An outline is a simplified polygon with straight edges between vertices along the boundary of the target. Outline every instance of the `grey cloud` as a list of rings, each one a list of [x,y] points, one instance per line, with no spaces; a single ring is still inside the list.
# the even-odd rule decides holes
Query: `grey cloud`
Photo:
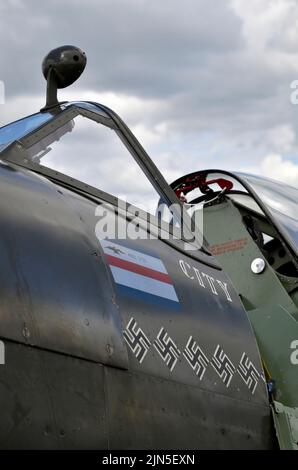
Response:
[[[0,6],[0,38],[3,44],[1,58],[1,78],[6,83],[7,107],[14,102],[14,108],[21,96],[44,96],[45,84],[40,69],[42,57],[52,48],[67,43],[78,45],[86,51],[88,59],[86,72],[73,87],[79,98],[82,90],[108,91],[138,97],[144,102],[144,109],[129,118],[129,125],[141,123],[156,133],[159,125],[165,128],[157,144],[149,144],[147,148],[151,154],[182,173],[193,169],[204,163],[240,168],[252,163],[257,168],[259,160],[271,153],[298,155],[297,106],[290,105],[290,82],[298,77],[298,58],[294,47],[292,30],[295,26],[293,9],[272,27],[264,49],[263,44],[252,46],[245,31],[244,18],[239,16],[229,0],[165,0],[161,2],[145,0],[73,0],[38,2],[34,0],[4,0]],[[266,9],[273,3],[263,1],[263,18],[266,18]],[[253,31],[254,19],[250,19],[249,27]],[[145,105],[155,99],[157,106]],[[205,146],[206,135],[212,144]],[[177,158],[174,164],[169,154]],[[188,159],[183,157],[188,151]]]
[[[8,46],[1,51],[2,75],[7,84],[7,90],[9,94],[37,91],[42,89],[42,80],[39,73],[41,59],[51,48],[64,43],[74,43],[86,50],[88,58],[88,72],[82,80],[81,86],[92,87],[98,90],[111,90],[135,94],[141,96],[160,96],[171,95],[192,86],[198,67],[204,68],[209,54],[228,52],[242,47],[241,22],[231,10],[228,3],[214,0],[166,0],[162,2],[152,2],[141,0],[60,1],[38,2],[34,0],[27,0],[23,2],[6,2],[9,6],[3,12],[1,21],[0,40]]]

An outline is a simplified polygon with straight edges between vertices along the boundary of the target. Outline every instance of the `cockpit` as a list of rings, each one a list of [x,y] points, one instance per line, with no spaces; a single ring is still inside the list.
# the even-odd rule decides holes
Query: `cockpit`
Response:
[[[204,234],[209,244],[210,251],[216,256],[227,271],[235,274],[234,282],[237,283],[237,272],[241,272],[241,263],[247,263],[253,260],[254,244],[258,247],[259,257],[263,257],[276,274],[286,290],[298,296],[298,224],[297,211],[298,189],[276,181],[263,177],[240,173],[233,173],[217,170],[206,170],[189,174],[172,183],[172,187],[178,196],[188,207],[192,213],[196,210],[202,211],[204,219]]]

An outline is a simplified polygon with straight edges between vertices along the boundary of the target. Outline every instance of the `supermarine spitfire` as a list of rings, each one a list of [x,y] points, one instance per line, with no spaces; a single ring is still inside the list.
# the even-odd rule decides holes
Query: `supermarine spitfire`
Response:
[[[297,190],[269,180],[213,170],[193,173],[178,180],[170,187],[141,145],[115,112],[101,104],[84,101],[58,103],[56,89],[68,86],[80,76],[86,64],[86,55],[75,46],[64,46],[50,52],[43,61],[43,72],[47,82],[47,104],[37,113],[0,128],[0,249],[1,271],[0,336],[5,347],[5,365],[1,366],[0,395],[1,405],[0,447],[6,449],[263,449],[298,447],[298,355]],[[156,210],[144,210],[139,191]],[[105,237],[104,229],[116,220],[116,230]],[[203,237],[195,222],[197,213],[203,221]]]

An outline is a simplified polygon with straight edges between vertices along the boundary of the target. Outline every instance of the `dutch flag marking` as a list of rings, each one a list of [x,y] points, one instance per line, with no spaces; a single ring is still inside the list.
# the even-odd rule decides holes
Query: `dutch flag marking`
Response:
[[[114,280],[119,287],[131,289],[132,293],[139,293],[145,299],[146,295],[161,299],[179,303],[179,301],[172,280],[168,274],[163,262],[158,258],[147,254],[107,240],[101,240],[101,244],[111,269]]]

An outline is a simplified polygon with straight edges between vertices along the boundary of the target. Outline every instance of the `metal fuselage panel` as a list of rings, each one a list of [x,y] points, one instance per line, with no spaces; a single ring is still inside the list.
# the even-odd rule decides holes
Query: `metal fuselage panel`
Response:
[[[31,172],[7,165],[0,165],[0,256],[1,260],[0,281],[1,302],[0,311],[0,335],[6,346],[6,363],[2,370],[0,400],[4,411],[0,428],[0,446],[7,448],[270,448],[273,440],[268,399],[258,349],[246,314],[230,281],[222,271],[210,267],[159,239],[119,240],[99,241],[95,234],[97,219],[95,215],[96,203]]]
[[[274,395],[276,400],[280,400],[284,405],[295,408],[298,404],[297,389],[298,385],[297,362],[291,358],[294,352],[290,345],[296,345],[298,330],[297,320],[298,314],[296,305],[282,283],[276,270],[266,261],[265,268],[262,273],[256,274],[251,269],[252,260],[260,258],[264,260],[264,252],[252,238],[243,221],[243,215],[230,199],[213,206],[206,207],[204,213],[205,233],[210,244],[224,268],[230,275],[235,287],[240,294],[255,332],[262,358],[266,366],[268,375],[273,378],[275,385]],[[222,228],[219,234],[218,230],[218,223]],[[297,278],[292,278],[294,282]]]

